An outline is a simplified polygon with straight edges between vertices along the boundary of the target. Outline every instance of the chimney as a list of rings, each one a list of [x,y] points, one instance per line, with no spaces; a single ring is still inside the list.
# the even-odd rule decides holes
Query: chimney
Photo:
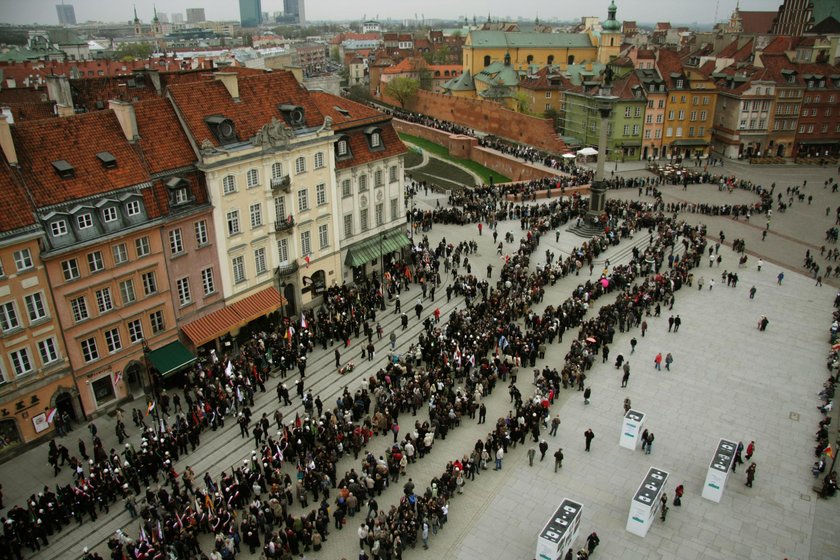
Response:
[[[18,160],[12,136],[10,123],[5,114],[0,115],[0,148],[5,156],[10,165],[16,166],[18,164]]]
[[[214,72],[213,75],[215,79],[221,81],[233,99],[238,102],[239,100],[238,73],[234,72]]]
[[[116,100],[109,100],[109,109],[114,112],[126,137],[129,142],[133,142],[139,139],[139,135],[134,106],[128,102]]]
[[[47,87],[49,98],[56,103],[58,115],[62,117],[71,116],[75,114],[73,101],[68,78],[64,75],[58,76],[50,74],[47,78]]]

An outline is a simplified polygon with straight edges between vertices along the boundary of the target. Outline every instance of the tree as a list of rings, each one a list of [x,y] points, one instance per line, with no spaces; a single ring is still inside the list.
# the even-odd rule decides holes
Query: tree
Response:
[[[518,91],[513,94],[512,98],[514,102],[514,111],[525,114],[530,114],[530,99],[526,92]]]
[[[420,81],[406,77],[396,77],[388,82],[385,88],[385,94],[400,103],[401,108],[405,109],[405,104],[415,96],[420,88]]]
[[[124,43],[115,51],[115,58],[122,61],[143,60],[148,59],[151,55],[153,51],[153,46],[148,43]]]

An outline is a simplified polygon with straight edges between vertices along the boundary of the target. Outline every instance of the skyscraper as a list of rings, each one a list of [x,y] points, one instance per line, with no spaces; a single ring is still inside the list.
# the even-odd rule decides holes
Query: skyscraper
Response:
[[[197,23],[201,22],[206,21],[205,12],[204,8],[187,8],[186,11],[187,23]]]
[[[289,23],[296,23],[301,24],[305,23],[305,5],[304,0],[284,0],[284,10],[283,21]]]
[[[261,0],[239,0],[240,12],[240,20],[242,28],[254,27],[258,27],[261,21],[262,12],[261,7]]]
[[[73,5],[63,4],[56,5],[56,7],[59,23],[61,25],[73,25],[77,24],[75,14],[74,7]]]

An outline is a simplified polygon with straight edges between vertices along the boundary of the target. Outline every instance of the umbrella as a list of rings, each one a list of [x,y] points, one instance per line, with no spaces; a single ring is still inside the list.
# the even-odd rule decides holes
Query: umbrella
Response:
[[[604,278],[600,281],[603,287],[607,288],[609,283],[608,279]]]
[[[589,336],[591,337],[586,338],[585,341],[591,343],[595,343],[597,338]]]
[[[578,156],[579,155],[588,156],[597,155],[598,151],[593,148],[589,147],[587,147],[577,151]]]
[[[840,349],[840,343],[837,343],[831,346],[832,350],[836,350]]]

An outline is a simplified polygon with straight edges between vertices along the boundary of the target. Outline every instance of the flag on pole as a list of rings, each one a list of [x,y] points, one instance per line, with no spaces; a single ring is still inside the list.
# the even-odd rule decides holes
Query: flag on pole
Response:
[[[304,259],[306,264],[306,268],[309,268],[309,265],[311,261],[311,259],[309,255],[306,255]]]
[[[304,313],[302,313],[301,316],[301,329],[304,330],[308,328],[308,324]]]
[[[834,453],[831,444],[829,444],[824,450],[824,452],[829,458],[833,458],[834,457]]]
[[[47,423],[52,423],[53,420],[57,413],[57,408],[52,408],[49,412],[46,419]]]
[[[228,360],[228,362],[225,371],[226,375],[229,377],[233,376],[234,372],[232,361]]]
[[[147,408],[147,416],[152,413],[156,406],[156,402],[153,400],[149,402]]]
[[[114,385],[117,385],[122,379],[122,371],[116,371],[114,375]]]

